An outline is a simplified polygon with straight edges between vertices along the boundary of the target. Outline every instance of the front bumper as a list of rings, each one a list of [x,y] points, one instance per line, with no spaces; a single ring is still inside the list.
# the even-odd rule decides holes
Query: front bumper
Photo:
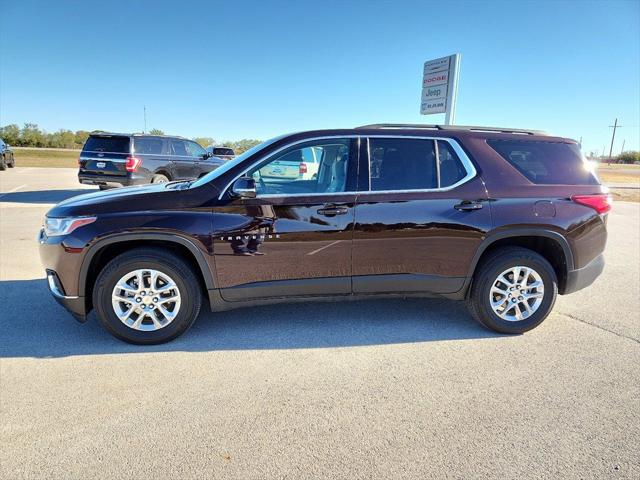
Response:
[[[79,253],[78,249],[70,248],[64,244],[65,237],[47,237],[41,229],[38,235],[39,250],[41,261],[46,271],[48,287],[54,299],[68,310],[77,320],[84,322],[88,313],[84,296],[79,294],[80,290],[78,285],[79,273],[82,263],[83,256]]]
[[[84,323],[87,319],[87,314],[85,301],[85,297],[75,296],[71,296],[65,295],[64,289],[56,273],[50,270],[47,270],[47,280],[50,292],[56,301],[70,312],[77,321]]]
[[[584,267],[576,270],[568,271],[567,278],[564,290],[560,293],[565,294],[570,294],[587,287],[592,284],[603,271],[605,262],[603,254],[600,254]]]

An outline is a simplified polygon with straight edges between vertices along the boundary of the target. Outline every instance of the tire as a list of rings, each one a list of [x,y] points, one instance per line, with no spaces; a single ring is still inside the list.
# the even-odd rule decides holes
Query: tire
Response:
[[[151,183],[165,183],[169,181],[169,178],[166,176],[162,174],[154,174],[152,178]]]
[[[3,155],[0,159],[0,171],[2,171],[6,170],[7,166],[5,157]]]
[[[185,332],[194,322],[200,311],[202,300],[201,288],[198,279],[189,265],[179,257],[164,250],[163,249],[135,249],[120,255],[109,262],[99,274],[95,284],[92,297],[97,316],[103,327],[115,337],[129,343],[143,345],[161,344],[173,340]],[[153,270],[159,273],[158,279],[169,278],[175,287],[167,291],[146,296],[142,303],[135,303],[140,296],[131,296],[131,305],[143,313],[140,309],[153,296],[153,300],[162,295],[175,296],[175,288],[178,292],[180,304],[167,304],[169,308],[177,309],[177,315],[165,325],[158,328],[148,315],[163,316],[158,310],[148,310],[147,314],[138,326],[147,330],[135,329],[120,320],[112,303],[112,295],[118,281],[137,270],[143,270],[143,276],[147,274],[146,269]],[[135,309],[128,321],[135,323],[139,317]],[[117,303],[123,310],[128,309],[126,303]],[[147,288],[149,278],[145,277],[143,288]],[[122,289],[119,294],[127,295]],[[141,290],[134,295],[142,295]],[[158,282],[153,288],[158,289]],[[145,295],[150,292],[144,291]]]
[[[9,168],[14,168],[15,166],[15,159],[12,155],[11,163],[7,164]]]
[[[497,332],[511,334],[521,334],[534,328],[544,321],[553,308],[557,295],[558,290],[556,273],[548,261],[536,252],[525,248],[517,247],[505,247],[490,253],[488,257],[479,265],[474,276],[469,296],[466,303],[471,315],[479,322],[486,327]],[[515,288],[512,292],[510,284],[499,281],[500,274],[518,266],[525,267],[534,271],[529,277],[529,285],[534,285],[533,281],[540,278],[543,288],[542,293],[537,287],[521,290]],[[518,309],[522,312],[526,307],[524,301],[534,313],[521,313],[521,319],[517,318]],[[538,295],[541,300],[538,304],[538,298],[532,298],[519,302],[525,295]],[[495,311],[491,304],[491,299],[504,306]],[[507,273],[504,280],[513,280],[513,273]],[[492,289],[495,284],[504,294]],[[524,279],[521,273],[519,285],[523,285]],[[511,307],[514,297],[517,307]],[[526,292],[520,296],[520,291]],[[512,318],[506,320],[503,316]]]

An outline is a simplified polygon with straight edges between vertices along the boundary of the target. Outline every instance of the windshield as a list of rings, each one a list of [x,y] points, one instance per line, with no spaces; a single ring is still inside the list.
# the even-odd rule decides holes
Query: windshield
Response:
[[[222,165],[196,181],[191,186],[192,188],[196,188],[205,184],[221,176],[243,162],[247,158],[277,141],[285,137],[287,135],[281,135],[261,143],[255,146]]]

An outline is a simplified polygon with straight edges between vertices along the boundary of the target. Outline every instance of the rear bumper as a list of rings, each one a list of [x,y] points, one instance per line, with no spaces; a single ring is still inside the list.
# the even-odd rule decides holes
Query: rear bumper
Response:
[[[138,185],[150,183],[148,178],[137,176],[127,176],[103,175],[80,172],[77,176],[80,184],[116,187]]]
[[[603,254],[600,254],[584,267],[576,270],[572,270],[568,272],[565,288],[561,293],[564,294],[569,294],[587,287],[592,284],[603,271],[605,262]]]
[[[87,314],[86,308],[85,299],[86,298],[78,296],[71,296],[65,295],[64,289],[55,271],[47,270],[47,280],[49,289],[52,295],[57,302],[68,310],[77,321],[85,323]]]

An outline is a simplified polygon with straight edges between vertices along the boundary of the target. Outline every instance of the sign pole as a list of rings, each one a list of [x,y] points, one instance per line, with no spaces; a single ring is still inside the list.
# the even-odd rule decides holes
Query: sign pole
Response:
[[[452,125],[455,121],[456,106],[458,86],[461,54],[454,54],[451,59],[450,72],[451,84],[451,93],[448,100],[445,118],[445,125]]]

